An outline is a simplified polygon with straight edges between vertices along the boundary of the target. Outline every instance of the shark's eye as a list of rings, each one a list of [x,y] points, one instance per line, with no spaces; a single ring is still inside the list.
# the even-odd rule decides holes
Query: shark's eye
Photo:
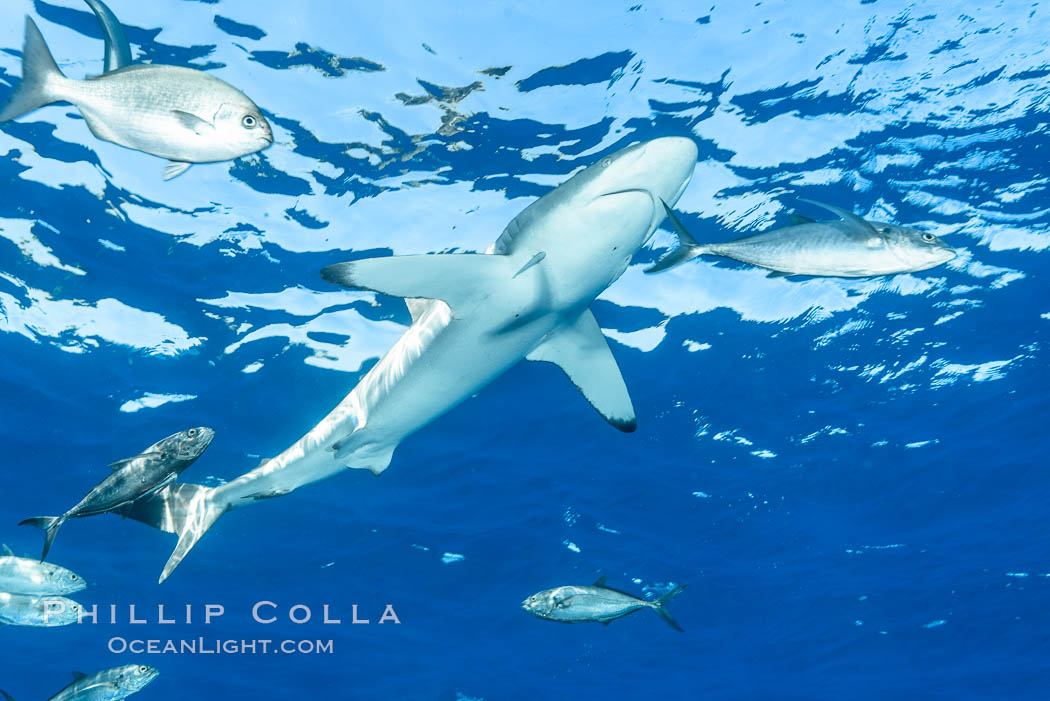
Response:
[[[249,114],[250,115],[245,115],[242,119],[242,124],[246,129],[250,129],[254,128],[257,124],[257,120],[254,116]]]
[[[601,161],[601,165],[603,168],[607,168],[611,165],[612,161],[610,158],[606,158]]]
[[[924,233],[922,236],[922,240],[926,242],[931,243],[935,241],[936,237],[932,234],[928,233]]]

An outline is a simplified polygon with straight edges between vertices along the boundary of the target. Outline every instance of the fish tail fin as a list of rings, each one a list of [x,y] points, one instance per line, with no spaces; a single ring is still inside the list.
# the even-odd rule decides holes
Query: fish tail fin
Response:
[[[58,67],[41,33],[31,18],[27,17],[23,53],[23,79],[15,89],[9,102],[0,113],[0,122],[9,121],[48,104],[64,99],[56,90],[56,79],[65,80],[64,76]]]
[[[158,582],[164,582],[214,523],[230,507],[227,502],[216,495],[217,489],[194,484],[177,483],[168,486],[148,498],[135,501],[128,515],[132,518],[158,529],[178,535],[178,541],[161,574]]]
[[[24,520],[17,525],[27,525],[45,530],[45,540],[41,557],[41,561],[45,560],[47,556],[59,529],[66,519],[63,517],[43,517],[35,517]]]
[[[695,240],[675,214],[669,205],[661,200],[678,240],[678,245],[662,257],[654,264],[643,271],[647,274],[659,273],[672,268],[705,253],[707,248]]]
[[[684,589],[685,585],[683,584],[676,587],[652,602],[651,607],[671,626],[679,632],[685,632],[671,615],[667,607],[670,600]]]

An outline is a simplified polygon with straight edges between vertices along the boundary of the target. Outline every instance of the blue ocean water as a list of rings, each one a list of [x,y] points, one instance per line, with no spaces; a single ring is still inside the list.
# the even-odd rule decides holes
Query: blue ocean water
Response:
[[[214,485],[243,473],[291,443],[329,412],[410,321],[402,300],[338,289],[319,279],[319,268],[357,256],[484,250],[516,213],[581,167],[640,139],[690,134],[701,149],[697,170],[677,209],[698,240],[724,240],[783,224],[807,197],[942,235],[961,255],[940,269],[879,279],[777,279],[733,261],[704,258],[655,277],[641,274],[674,240],[665,227],[594,306],[633,397],[640,429],[627,436],[608,427],[554,367],[525,362],[401,445],[382,477],[355,471],[224,516],[164,585],[155,584],[175,538],[114,516],[69,522],[49,557],[92,583],[74,598],[101,611],[99,624],[50,629],[0,628],[0,686],[21,701],[51,696],[79,671],[146,662],[162,673],[138,698],[570,699],[581,698],[1046,698],[1048,688],[1050,477],[1046,472],[1050,247],[1047,6],[1042,3],[863,2],[655,3],[499,3],[476,5],[206,0],[112,1],[138,60],[203,68],[246,91],[274,124],[276,145],[232,164],[198,166],[164,183],[161,160],[94,139],[72,106],[48,106],[0,129],[0,431],[7,465],[0,475],[0,540],[26,556],[39,552],[41,533],[14,524],[67,509],[108,472],[106,466],[183,427],[211,425],[218,437],[183,479]],[[21,76],[22,15],[32,15],[70,78],[101,72],[102,36],[87,6],[74,0],[8,0],[0,24],[0,103]],[[561,584],[587,584],[604,574],[610,585],[653,598],[679,582],[689,587],[670,604],[684,635],[644,610],[606,626],[549,624],[519,610],[526,595]],[[111,639],[332,640],[331,654],[112,654]],[[259,600],[278,603],[276,624],[253,623],[250,609]],[[193,623],[158,624],[157,604],[171,613],[193,605]],[[286,616],[297,603],[311,607],[313,620],[296,626]],[[205,605],[224,605],[225,614],[205,626]],[[377,623],[389,603],[401,623]],[[323,605],[342,625],[321,624]],[[149,623],[129,624],[129,604]]]

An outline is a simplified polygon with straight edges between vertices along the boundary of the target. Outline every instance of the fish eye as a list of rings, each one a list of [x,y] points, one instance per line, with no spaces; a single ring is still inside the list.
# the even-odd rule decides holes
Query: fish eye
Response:
[[[145,666],[139,666],[139,671],[142,673],[146,673],[148,670],[149,669]]]
[[[70,578],[72,581],[76,581],[79,579],[77,575],[72,573],[70,574]]]
[[[197,432],[197,429],[193,428],[188,431],[188,436],[192,437],[196,436]]]
[[[932,234],[928,233],[924,233],[923,235],[922,233],[922,239],[923,241],[933,243],[936,239],[936,237]]]
[[[257,124],[257,120],[254,116],[249,114],[250,115],[245,115],[242,119],[242,124],[246,129],[250,129],[254,128]]]

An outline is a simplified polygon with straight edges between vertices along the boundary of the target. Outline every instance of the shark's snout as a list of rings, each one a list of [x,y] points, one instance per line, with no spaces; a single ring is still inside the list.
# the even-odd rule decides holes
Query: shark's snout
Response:
[[[698,159],[698,148],[692,139],[684,137],[662,137],[644,143],[642,159],[651,169],[659,183],[654,189],[668,204],[673,205],[684,191],[690,180]]]

